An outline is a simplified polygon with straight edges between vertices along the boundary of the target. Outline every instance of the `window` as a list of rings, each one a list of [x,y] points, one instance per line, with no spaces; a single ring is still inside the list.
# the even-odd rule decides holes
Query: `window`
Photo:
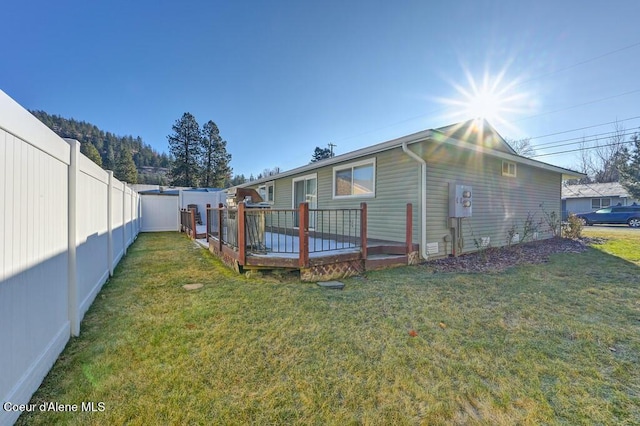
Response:
[[[507,161],[502,161],[502,175],[505,176],[516,177],[516,173],[517,169],[516,167],[516,163],[511,162]]]
[[[375,159],[361,161],[345,165],[337,166],[333,168],[333,198],[362,197],[371,197],[375,196]]]
[[[275,195],[274,181],[270,182],[268,182],[263,185],[259,186],[258,191],[263,200],[264,201],[270,203],[274,203]]]
[[[592,198],[591,203],[591,205],[592,209],[596,210],[602,208],[611,206],[611,199],[609,198]]]

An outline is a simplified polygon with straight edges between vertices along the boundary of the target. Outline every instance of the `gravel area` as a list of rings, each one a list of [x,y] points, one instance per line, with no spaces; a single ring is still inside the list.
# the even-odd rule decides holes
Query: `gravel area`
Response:
[[[511,247],[489,248],[481,252],[466,254],[456,257],[450,257],[427,262],[422,266],[434,272],[468,272],[472,273],[483,272],[499,272],[511,267],[524,264],[540,264],[548,262],[550,255],[558,253],[578,253],[586,251],[589,244],[601,244],[604,240],[583,238],[578,240],[558,238],[543,240],[515,245]]]

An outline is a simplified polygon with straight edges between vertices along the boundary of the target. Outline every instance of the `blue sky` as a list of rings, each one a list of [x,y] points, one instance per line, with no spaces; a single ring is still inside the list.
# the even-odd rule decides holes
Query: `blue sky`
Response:
[[[168,152],[167,137],[175,120],[188,110],[201,124],[214,119],[229,147],[234,173],[248,176],[278,166],[284,170],[307,164],[315,147],[335,143],[338,154],[421,130],[438,127],[473,118],[462,102],[474,83],[481,88],[485,78],[499,106],[499,114],[489,120],[505,138],[530,137],[539,154],[571,149],[572,145],[544,150],[543,144],[613,131],[612,124],[541,138],[536,137],[619,120],[628,131],[640,127],[640,110],[640,50],[639,1],[626,1],[331,1],[63,1],[39,1],[8,2],[3,6],[0,45],[3,57],[0,73],[0,88],[24,107],[87,121],[115,134],[140,136],[157,150]],[[569,168],[577,164],[577,154],[538,157],[543,161]]]

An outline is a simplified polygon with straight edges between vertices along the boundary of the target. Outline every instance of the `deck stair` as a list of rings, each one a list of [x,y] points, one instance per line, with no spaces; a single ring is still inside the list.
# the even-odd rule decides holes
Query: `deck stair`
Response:
[[[408,256],[406,253],[406,247],[399,245],[376,245],[378,246],[369,247],[367,251],[367,257],[365,261],[365,270],[375,270],[399,266],[403,266],[408,264]]]

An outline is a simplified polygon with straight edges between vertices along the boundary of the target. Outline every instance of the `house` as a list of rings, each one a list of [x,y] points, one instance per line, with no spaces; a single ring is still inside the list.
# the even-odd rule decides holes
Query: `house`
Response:
[[[550,217],[560,218],[561,210],[561,191],[563,179],[582,177],[581,173],[519,156],[485,120],[473,120],[441,128],[427,130],[360,149],[239,186],[256,190],[273,209],[296,209],[300,203],[307,202],[309,210],[355,208],[366,202],[367,239],[401,243],[407,240],[417,243],[419,257],[425,260],[475,251],[488,246],[502,246],[523,239],[548,238],[554,235],[547,223]],[[412,205],[411,230],[406,230],[407,203]],[[314,228],[314,216],[309,221],[310,230]]]
[[[632,205],[633,203],[640,204],[640,200],[634,200],[619,182],[611,182],[609,183],[596,183],[572,185],[564,185],[562,188],[562,205],[563,217],[566,218],[569,213],[582,213],[591,211],[606,207],[618,205]]]

